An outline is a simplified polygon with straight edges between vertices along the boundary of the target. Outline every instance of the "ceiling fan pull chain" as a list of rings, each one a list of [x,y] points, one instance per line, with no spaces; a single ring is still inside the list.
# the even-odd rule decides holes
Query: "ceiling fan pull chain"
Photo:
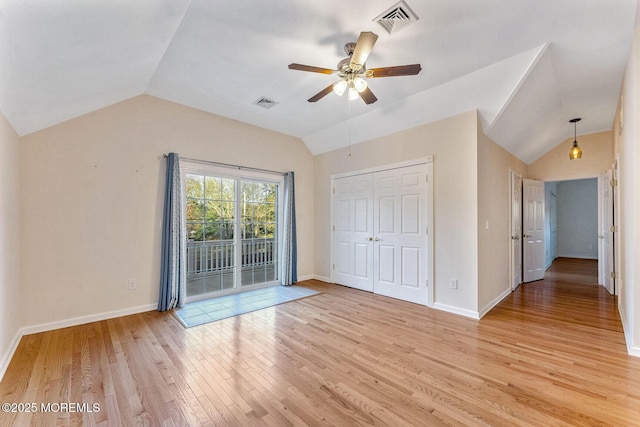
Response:
[[[349,138],[348,143],[348,156],[351,157],[351,107],[350,109],[351,103],[350,101],[347,97],[348,111],[348,124],[349,128],[348,137]]]

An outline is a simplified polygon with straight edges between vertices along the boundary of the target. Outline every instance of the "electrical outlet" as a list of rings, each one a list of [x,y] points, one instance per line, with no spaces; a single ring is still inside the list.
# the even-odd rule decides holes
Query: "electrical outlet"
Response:
[[[137,283],[136,279],[129,279],[128,282],[128,286],[129,290],[135,290],[137,287]]]
[[[458,287],[458,283],[457,279],[450,279],[450,288],[453,289],[457,289]]]

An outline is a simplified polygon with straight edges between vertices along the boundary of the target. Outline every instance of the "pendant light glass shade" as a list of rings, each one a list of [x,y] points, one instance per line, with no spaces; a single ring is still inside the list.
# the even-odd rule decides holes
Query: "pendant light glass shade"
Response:
[[[576,140],[574,140],[574,142],[569,154],[569,157],[571,160],[581,158],[582,156],[582,151],[580,147],[578,145]]]
[[[580,118],[575,118],[569,121],[574,124],[574,141],[571,149],[570,150],[569,156],[570,160],[582,158],[582,151],[580,147],[578,145],[576,135],[577,135],[576,130],[576,123],[582,119]]]

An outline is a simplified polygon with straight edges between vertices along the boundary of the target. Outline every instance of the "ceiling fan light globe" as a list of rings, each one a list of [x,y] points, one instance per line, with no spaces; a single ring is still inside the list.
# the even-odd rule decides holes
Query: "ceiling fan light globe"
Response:
[[[338,96],[342,96],[347,88],[347,82],[344,80],[340,80],[342,81],[336,82],[333,86],[333,90]]]
[[[356,77],[353,81],[354,88],[359,92],[361,93],[362,92],[366,89],[368,85],[366,80],[360,77]]]
[[[350,101],[355,100],[359,98],[359,93],[354,87],[350,87],[348,93],[348,98]]]

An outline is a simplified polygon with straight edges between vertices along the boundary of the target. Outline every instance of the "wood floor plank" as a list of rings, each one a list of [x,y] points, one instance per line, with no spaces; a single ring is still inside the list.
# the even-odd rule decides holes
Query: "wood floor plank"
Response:
[[[27,403],[85,402],[99,404],[100,412],[0,413],[0,425],[110,425],[286,426],[405,425],[576,426],[640,426],[640,359],[628,356],[615,298],[597,284],[597,263],[589,260],[558,259],[546,273],[544,280],[523,285],[479,321],[360,291],[312,280],[299,284],[320,291],[320,295],[185,330],[171,313],[150,312],[23,337],[0,386],[0,402]]]

